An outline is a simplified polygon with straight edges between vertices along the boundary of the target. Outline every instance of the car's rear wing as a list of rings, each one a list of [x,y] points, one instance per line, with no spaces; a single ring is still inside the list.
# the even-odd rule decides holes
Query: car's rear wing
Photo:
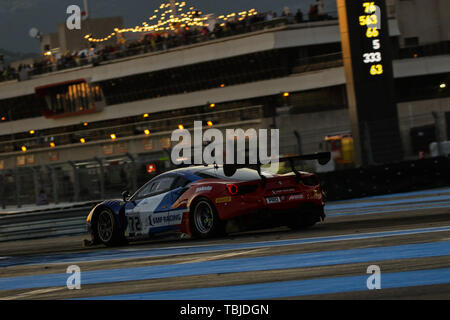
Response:
[[[310,154],[293,156],[283,157],[278,159],[278,162],[284,162],[289,161],[290,163],[296,160],[318,160],[319,164],[323,165],[329,162],[331,158],[331,153],[329,152],[322,152],[318,153]]]
[[[295,161],[312,160],[318,160],[319,164],[323,165],[329,162],[331,158],[331,152],[321,152],[319,153],[293,156],[283,157],[276,159],[271,159],[271,162],[289,162],[292,171],[296,176],[298,183],[301,179],[301,175],[299,171],[295,167]],[[264,183],[266,178],[261,173],[261,167],[262,165],[259,161],[255,164],[251,164],[246,161],[248,163],[242,164],[224,164],[223,167],[224,174],[227,176],[231,176],[235,174],[236,170],[240,168],[248,168],[253,169],[257,171],[261,177]]]
[[[320,163],[318,164],[324,165],[328,163],[330,161],[331,157],[331,153],[329,152],[322,152],[318,153],[304,155],[294,156],[281,158],[280,157],[279,162],[289,162],[291,169],[294,173],[296,175],[297,181],[298,183],[301,179],[301,175],[295,167],[295,161],[304,160],[316,160]]]

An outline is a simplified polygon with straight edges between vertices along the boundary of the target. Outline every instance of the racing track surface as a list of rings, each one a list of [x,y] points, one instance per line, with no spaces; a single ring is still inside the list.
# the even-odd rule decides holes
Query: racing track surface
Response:
[[[0,243],[0,299],[70,299],[74,298],[99,299],[288,299],[403,299],[450,299],[450,188],[329,203],[326,207],[327,219],[310,230],[294,231],[284,228],[232,234],[225,238],[211,240],[163,239],[132,244],[118,248],[93,247],[83,248],[82,241],[86,236],[76,236]],[[70,290],[66,288],[67,267],[74,264],[81,268],[81,290]],[[368,290],[366,286],[368,265],[378,265],[381,270],[381,290]]]

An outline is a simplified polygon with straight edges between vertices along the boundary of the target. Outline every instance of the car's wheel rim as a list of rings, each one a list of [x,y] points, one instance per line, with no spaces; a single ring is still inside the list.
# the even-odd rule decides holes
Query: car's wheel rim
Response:
[[[194,216],[195,225],[197,229],[199,232],[204,234],[210,232],[212,228],[213,224],[214,214],[213,216],[213,211],[210,205],[206,202],[201,202],[196,206]]]
[[[113,232],[113,223],[111,219],[111,215],[106,211],[104,211],[100,213],[97,224],[99,237],[102,241],[107,242],[111,239]]]

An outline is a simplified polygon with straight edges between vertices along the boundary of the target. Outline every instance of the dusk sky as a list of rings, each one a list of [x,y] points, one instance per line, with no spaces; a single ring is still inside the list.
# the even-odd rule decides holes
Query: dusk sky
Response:
[[[0,0],[0,43],[0,48],[18,52],[39,52],[39,46],[37,40],[30,38],[28,32],[32,27],[36,27],[43,33],[50,33],[56,31],[57,24],[66,20],[66,8],[73,3],[82,7],[83,0]],[[293,13],[300,7],[305,14],[310,6],[316,0],[228,0],[224,1],[210,0],[186,0],[187,6],[192,6],[206,13],[214,13],[219,14],[235,12],[254,8],[259,11],[267,11],[271,10],[281,12],[284,6],[288,6]],[[158,0],[89,0],[90,17],[124,16],[125,27],[138,25],[147,20],[150,15],[164,1]],[[336,0],[325,0],[326,11],[336,11]]]

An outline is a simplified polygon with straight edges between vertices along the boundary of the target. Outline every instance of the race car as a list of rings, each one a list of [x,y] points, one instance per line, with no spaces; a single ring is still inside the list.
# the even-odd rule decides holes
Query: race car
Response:
[[[230,223],[235,226],[251,228],[266,226],[280,226],[285,225],[295,229],[310,227],[325,218],[323,193],[316,174],[296,170],[294,161],[317,159],[322,165],[330,160],[330,152],[308,155],[280,158],[279,162],[289,162],[292,171],[285,174],[275,174],[264,171],[260,165],[204,165],[180,168],[160,174],[146,183],[132,195],[125,191],[122,199],[102,201],[92,209],[87,218],[87,228],[92,238],[92,244],[101,243],[110,246],[151,237],[155,235],[170,232],[177,232],[198,238],[208,238],[226,234]]]

